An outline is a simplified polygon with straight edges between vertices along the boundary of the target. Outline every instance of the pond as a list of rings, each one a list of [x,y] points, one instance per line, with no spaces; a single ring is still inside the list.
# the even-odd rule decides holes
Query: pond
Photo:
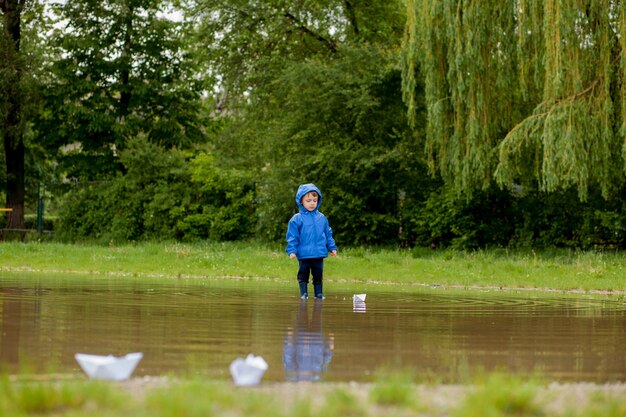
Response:
[[[230,379],[228,366],[234,359],[251,353],[262,356],[270,366],[263,381],[308,380],[341,381],[369,381],[378,370],[410,369],[415,375],[446,382],[455,382],[477,370],[502,370],[527,375],[537,372],[553,380],[606,382],[626,380],[626,306],[622,297],[493,291],[482,292],[411,286],[360,286],[327,282],[325,301],[300,301],[295,283],[247,280],[142,279],[127,277],[111,277],[14,274],[2,273],[0,277],[0,369],[11,372],[28,370],[41,373],[80,374],[80,369],[74,359],[74,353],[123,355],[132,352],[144,352],[144,357],[133,375],[195,374],[220,379]],[[355,305],[352,298],[355,292],[368,293],[365,304]]]

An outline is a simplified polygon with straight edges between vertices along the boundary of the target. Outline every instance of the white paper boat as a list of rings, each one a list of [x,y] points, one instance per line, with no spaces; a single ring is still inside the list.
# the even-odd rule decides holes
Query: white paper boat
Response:
[[[104,356],[78,353],[74,356],[80,366],[90,379],[109,380],[119,381],[129,379],[136,366],[143,357],[143,353],[130,353],[122,357],[116,357],[112,355]]]
[[[231,363],[230,368],[230,372],[236,385],[241,386],[251,386],[259,384],[260,381],[263,375],[268,368],[268,365],[261,356],[254,356],[253,354],[249,354],[246,359],[238,358]]]
[[[366,298],[366,294],[357,294],[353,295],[353,312],[357,312],[362,313],[366,312],[366,305],[365,300]]]
[[[354,302],[353,305],[353,312],[361,313],[365,313],[366,311],[366,303],[362,302]]]

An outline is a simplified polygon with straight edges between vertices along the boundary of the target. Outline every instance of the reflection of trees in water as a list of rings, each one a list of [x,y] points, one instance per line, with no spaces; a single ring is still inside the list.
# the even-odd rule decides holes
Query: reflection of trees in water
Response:
[[[0,363],[4,366],[17,363],[19,359],[20,333],[22,321],[21,314],[22,303],[19,297],[20,291],[13,288],[5,288],[0,290]]]
[[[314,300],[312,314],[310,320],[308,311],[307,302],[303,301],[299,305],[295,327],[288,329],[284,343],[283,362],[287,381],[316,381],[321,379],[322,373],[326,371],[333,355],[334,343],[333,336],[326,337],[322,328],[322,314],[323,302]]]

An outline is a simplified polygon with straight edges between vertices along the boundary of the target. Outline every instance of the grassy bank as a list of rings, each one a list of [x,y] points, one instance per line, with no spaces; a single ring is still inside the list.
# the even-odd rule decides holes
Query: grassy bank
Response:
[[[191,417],[222,416],[294,417],[397,416],[454,416],[458,417],[543,416],[585,417],[590,416],[616,417],[626,415],[626,386],[620,384],[598,386],[590,384],[547,385],[537,381],[491,374],[470,384],[462,385],[442,385],[416,384],[406,375],[389,375],[369,384],[322,384],[300,383],[263,384],[250,388],[236,388],[229,383],[199,380],[135,379],[119,383],[110,383],[81,380],[65,381],[10,381],[6,378],[0,381],[0,414],[16,417],[48,415],[82,417],[110,416]]]
[[[426,285],[475,286],[514,288],[625,292],[626,253],[614,252],[580,252],[569,250],[538,252],[527,251],[493,250],[469,252],[424,249],[402,250],[370,249],[341,249],[338,258],[329,258],[326,263],[325,279],[330,282],[357,282]],[[51,272],[68,272],[138,276],[187,277],[237,277],[294,280],[296,261],[289,260],[280,245],[274,246],[249,243],[144,243],[119,246],[75,245],[55,243],[27,243],[1,242],[0,247],[0,271]]]

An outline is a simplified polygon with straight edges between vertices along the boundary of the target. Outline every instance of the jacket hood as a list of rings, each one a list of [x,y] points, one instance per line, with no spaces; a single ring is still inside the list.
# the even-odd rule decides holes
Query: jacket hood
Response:
[[[295,199],[297,205],[300,211],[308,211],[304,207],[301,202],[302,197],[309,192],[314,191],[318,194],[318,201],[317,206],[315,210],[318,210],[321,205],[322,201],[322,194],[320,190],[312,183],[307,183],[309,184],[304,184],[300,185],[297,191]]]

